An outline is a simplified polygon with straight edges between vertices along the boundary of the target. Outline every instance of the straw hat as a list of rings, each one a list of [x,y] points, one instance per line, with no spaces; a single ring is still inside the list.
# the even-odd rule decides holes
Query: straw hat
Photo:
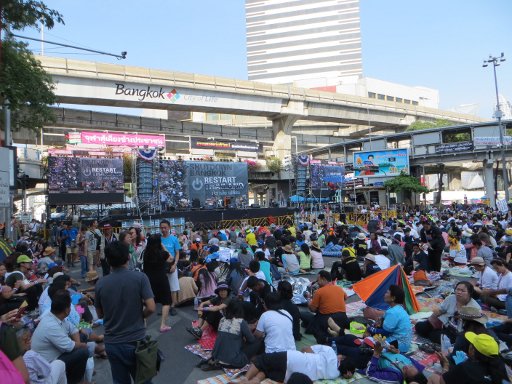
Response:
[[[456,256],[453,261],[455,262],[453,263],[462,264],[467,264],[467,260],[466,257],[462,256]]]
[[[366,235],[364,233],[360,232],[359,234],[358,232],[357,239],[362,240],[366,240]]]
[[[284,251],[287,253],[294,253],[294,251],[291,246],[292,245],[287,244],[284,248]]]
[[[87,272],[85,280],[86,282],[90,282],[99,279],[99,276],[97,272],[95,271],[90,271],[88,272]]]
[[[486,315],[482,313],[480,309],[474,307],[468,306],[463,306],[459,311],[459,316],[462,320],[466,320],[475,321],[484,325],[488,322],[488,318]]]
[[[482,266],[485,265],[485,262],[483,258],[481,257],[474,257],[469,264],[472,265],[478,265]]]
[[[47,247],[46,247],[43,253],[43,256],[47,256],[53,254],[56,250],[56,249],[50,246],[49,246]]]

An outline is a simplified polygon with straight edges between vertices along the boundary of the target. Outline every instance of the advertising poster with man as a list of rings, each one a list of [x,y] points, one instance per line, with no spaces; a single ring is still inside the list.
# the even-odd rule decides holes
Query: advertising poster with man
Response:
[[[398,176],[402,171],[409,174],[409,156],[408,149],[395,149],[391,150],[381,150],[373,151],[355,152],[353,156],[355,177],[379,177]]]

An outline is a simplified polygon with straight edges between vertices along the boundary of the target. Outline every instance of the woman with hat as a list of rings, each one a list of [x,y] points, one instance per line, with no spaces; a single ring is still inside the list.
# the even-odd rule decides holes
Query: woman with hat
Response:
[[[354,241],[354,249],[356,250],[356,254],[358,258],[364,258],[368,252],[368,246],[365,234],[361,232],[359,233],[358,233],[355,240]]]
[[[469,343],[468,353],[468,357],[465,361],[455,365],[450,365],[449,360],[441,353],[437,353],[443,367],[443,371],[442,375],[434,374],[429,377],[428,383],[437,384],[457,384],[461,383],[470,384],[478,384],[485,383],[500,384],[508,381],[504,364],[499,355],[499,347],[497,342],[489,335],[484,333],[478,334],[471,332],[466,332],[464,336]]]
[[[201,338],[203,331],[210,325],[213,329],[217,330],[224,311],[230,302],[231,300],[231,289],[226,283],[221,283],[215,290],[215,294],[216,296],[209,300],[203,302],[199,305],[198,310],[199,321],[197,327],[187,328],[187,331],[197,338]]]
[[[317,241],[312,241],[310,249],[311,261],[311,268],[314,269],[323,269],[325,266],[322,254],[322,252]]]
[[[300,271],[300,264],[298,259],[293,250],[291,245],[287,244],[284,248],[284,252],[282,256],[281,256],[283,263],[283,264],[285,271],[292,275],[296,275],[301,272]]]

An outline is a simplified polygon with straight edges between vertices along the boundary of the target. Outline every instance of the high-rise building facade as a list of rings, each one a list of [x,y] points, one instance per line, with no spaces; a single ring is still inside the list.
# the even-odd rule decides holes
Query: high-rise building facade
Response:
[[[336,85],[339,78],[362,76],[361,40],[360,29],[359,0],[245,0],[248,73],[249,80],[283,84],[289,83],[309,88]]]

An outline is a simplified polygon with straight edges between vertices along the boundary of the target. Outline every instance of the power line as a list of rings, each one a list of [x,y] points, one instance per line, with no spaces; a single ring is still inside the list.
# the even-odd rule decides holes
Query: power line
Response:
[[[125,59],[128,52],[124,51],[119,54],[121,55],[101,51],[85,48],[66,44],[44,40],[39,39],[25,36],[18,35],[11,33],[10,32],[10,36],[11,36],[23,39],[46,43],[60,46],[74,49],[86,51],[91,52],[98,54],[111,56],[115,57],[119,59]]]

